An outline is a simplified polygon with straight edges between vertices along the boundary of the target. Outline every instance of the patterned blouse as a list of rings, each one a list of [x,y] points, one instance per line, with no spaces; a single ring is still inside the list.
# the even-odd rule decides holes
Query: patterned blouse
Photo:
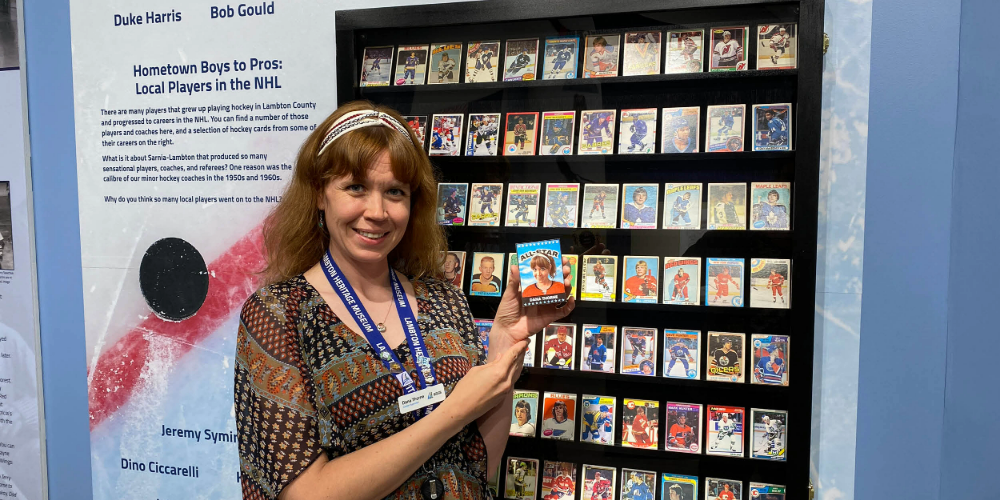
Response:
[[[316,290],[301,275],[258,290],[243,306],[238,334],[234,389],[241,470],[243,499],[273,499],[321,453],[333,460],[386,438],[416,422],[415,412],[400,414],[396,400],[404,392],[363,336],[352,331],[339,319]],[[417,319],[438,379],[445,385],[448,395],[470,367],[485,363],[485,354],[466,300],[459,290],[439,279],[412,280],[417,302]],[[386,498],[395,499],[420,499],[420,486],[428,475],[423,469],[432,469],[446,487],[446,499],[486,499],[486,446],[474,421],[446,442],[427,463]],[[407,342],[403,342],[394,351],[420,387]]]

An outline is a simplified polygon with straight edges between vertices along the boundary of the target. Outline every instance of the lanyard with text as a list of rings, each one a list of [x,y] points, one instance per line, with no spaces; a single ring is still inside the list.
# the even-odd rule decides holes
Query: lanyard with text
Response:
[[[420,381],[424,389],[417,390],[410,375],[403,367],[399,359],[388,345],[348,281],[327,251],[324,256],[321,267],[335,292],[339,295],[345,306],[355,318],[368,342],[378,354],[379,358],[401,385],[404,393],[398,400],[401,413],[423,408],[422,416],[428,414],[436,404],[444,400],[445,394],[444,386],[440,384],[430,385],[436,383],[435,373],[414,314],[401,283],[390,266],[389,273],[396,308],[401,323],[406,331],[407,343],[415,363]]]

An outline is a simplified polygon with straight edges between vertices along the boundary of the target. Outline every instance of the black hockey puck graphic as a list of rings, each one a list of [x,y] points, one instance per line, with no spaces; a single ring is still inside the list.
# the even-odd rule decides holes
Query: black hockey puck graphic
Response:
[[[147,304],[158,317],[170,321],[181,321],[194,316],[206,300],[209,284],[209,276],[204,259],[195,247],[183,239],[170,237],[157,241],[148,248],[141,262],[139,272],[139,283],[141,292]]]

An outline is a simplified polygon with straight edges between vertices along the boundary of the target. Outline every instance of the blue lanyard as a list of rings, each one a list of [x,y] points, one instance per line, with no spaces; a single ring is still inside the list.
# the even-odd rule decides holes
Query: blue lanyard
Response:
[[[411,376],[404,369],[398,357],[388,345],[348,281],[327,251],[323,258],[321,267],[333,289],[339,295],[345,306],[356,319],[370,345],[375,349],[380,359],[386,367],[399,382],[405,394],[411,394],[417,391]],[[435,383],[436,379],[434,370],[413,311],[409,303],[404,290],[395,272],[390,266],[389,273],[397,313],[406,332],[407,342],[415,363],[422,387],[426,388]],[[434,407],[426,407],[423,414],[428,413]]]

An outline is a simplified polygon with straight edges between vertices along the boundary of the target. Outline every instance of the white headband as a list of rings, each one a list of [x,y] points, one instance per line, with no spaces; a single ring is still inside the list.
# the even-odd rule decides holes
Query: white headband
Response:
[[[404,135],[408,139],[410,139],[410,129],[388,114],[372,110],[360,110],[345,114],[336,120],[329,128],[320,146],[317,156],[321,155],[326,148],[335,140],[346,133],[360,128],[372,126],[384,126],[392,128]]]

